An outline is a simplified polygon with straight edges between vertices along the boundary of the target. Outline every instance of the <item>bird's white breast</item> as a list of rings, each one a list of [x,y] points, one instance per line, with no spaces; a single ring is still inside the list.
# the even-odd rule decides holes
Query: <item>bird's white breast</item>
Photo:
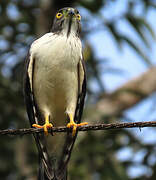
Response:
[[[77,65],[81,57],[82,53],[82,49],[80,40],[72,34],[67,38],[66,35],[59,35],[51,33],[48,33],[42,37],[34,42],[31,47],[30,51],[31,57],[35,60],[34,79],[33,85],[37,102],[41,108],[44,113],[48,113],[52,116],[59,116],[57,115],[66,111],[69,111],[75,108],[77,97],[78,86],[77,71]]]

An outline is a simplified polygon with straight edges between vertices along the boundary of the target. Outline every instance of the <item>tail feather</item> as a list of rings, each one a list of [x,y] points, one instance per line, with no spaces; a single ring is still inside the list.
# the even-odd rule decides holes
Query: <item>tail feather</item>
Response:
[[[53,178],[50,173],[52,172],[50,171],[49,170],[49,169],[42,158],[40,158],[39,167],[38,180],[52,180]]]
[[[37,134],[39,135],[34,135],[35,139],[39,154],[39,165],[38,180],[52,180],[54,176],[54,172],[52,164],[50,160],[50,157],[47,150],[44,138],[44,136],[42,135]]]
[[[65,171],[61,173],[61,177],[60,174],[58,177],[56,174],[55,169],[54,171],[52,170],[54,172],[54,176],[52,178],[51,173],[52,172],[50,172],[48,167],[47,166],[44,162],[43,159],[40,159],[40,163],[38,176],[38,180],[67,180],[67,170],[68,169],[64,170]]]
[[[75,140],[76,140],[77,134],[73,137],[71,133],[68,133],[68,134],[65,141],[63,149],[62,154],[58,163],[57,169],[55,173],[55,175],[57,178],[57,180],[67,180],[67,166],[71,156],[71,154]]]
[[[35,137],[36,142],[39,154],[39,165],[38,180],[67,180],[67,166],[65,166],[65,167],[61,169],[61,172],[57,170],[59,167],[56,169],[55,164],[56,163],[52,161],[50,156],[49,156],[45,140],[44,135],[37,135],[37,137]]]

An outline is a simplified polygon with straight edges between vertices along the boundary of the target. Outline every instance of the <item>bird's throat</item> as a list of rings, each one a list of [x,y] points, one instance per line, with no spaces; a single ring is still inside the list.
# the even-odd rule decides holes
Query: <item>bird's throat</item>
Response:
[[[68,38],[69,36],[71,31],[72,21],[72,17],[70,17],[68,25],[67,36]]]

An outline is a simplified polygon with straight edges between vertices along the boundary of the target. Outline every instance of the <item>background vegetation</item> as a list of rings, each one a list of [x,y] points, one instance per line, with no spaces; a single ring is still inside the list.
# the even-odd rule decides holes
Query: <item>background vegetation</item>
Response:
[[[90,122],[103,122],[107,123],[124,121],[129,122],[133,122],[139,116],[139,112],[136,112],[139,105],[142,112],[146,111],[145,103],[154,98],[154,93],[156,90],[156,74],[155,59],[150,56],[151,50],[155,41],[155,33],[147,18],[151,10],[155,12],[156,4],[154,0],[129,0],[125,1],[103,0],[45,0],[30,0],[1,0],[0,3],[0,128],[2,129],[30,127],[25,110],[22,92],[22,81],[24,60],[28,52],[29,47],[33,40],[49,31],[52,24],[53,17],[58,9],[68,6],[73,6],[78,8],[82,16],[82,35],[84,50],[84,55],[87,66],[88,88],[84,119]],[[93,179],[100,180],[126,180],[130,179],[137,180],[152,180],[156,179],[156,141],[148,142],[142,141],[138,134],[139,130],[123,129],[124,130],[111,131],[80,133],[75,146],[69,166],[69,178],[76,180],[82,179],[83,180]],[[25,179],[30,180],[36,179],[36,173],[38,164],[36,147],[31,136],[16,137],[0,136],[0,178],[4,180],[16,179],[21,180]],[[144,64],[146,73],[128,82],[124,81],[125,84],[120,88],[110,92],[109,85],[115,83],[112,79],[112,76],[119,76],[126,77],[128,72],[124,72],[120,69],[114,67],[113,62],[119,63],[118,59],[110,59],[102,53],[110,49],[107,53],[111,54],[114,47],[117,49],[118,53],[122,53],[124,48],[128,46],[129,54],[133,53],[137,56],[136,63],[132,60],[136,70],[135,64]],[[108,34],[108,38],[113,42],[112,46],[108,47],[103,40],[94,42],[89,39],[102,39],[102,33]],[[128,118],[126,112],[130,109],[134,112],[133,118]],[[127,33],[119,27],[124,21],[126,24],[126,31],[134,33]],[[116,14],[119,7],[117,3],[124,7],[123,10]],[[148,133],[153,132],[153,136],[156,137],[152,128],[148,128]],[[100,42],[101,57],[97,52],[99,45]],[[153,103],[150,113],[153,113],[155,104]],[[130,169],[140,169],[140,174]],[[142,120],[148,120],[149,114]],[[126,63],[126,58],[123,62],[119,61],[121,63]],[[140,154],[136,158],[135,154]],[[144,101],[144,103],[139,102]]]

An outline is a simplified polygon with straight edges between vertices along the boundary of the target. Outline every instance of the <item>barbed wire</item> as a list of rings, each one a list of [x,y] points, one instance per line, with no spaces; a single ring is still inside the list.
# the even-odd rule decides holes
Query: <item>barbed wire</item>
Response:
[[[105,123],[97,124],[92,124],[78,127],[77,130],[78,131],[89,131],[94,130],[92,131],[99,130],[116,130],[124,128],[135,128],[152,127],[156,127],[156,121],[147,121],[145,122],[140,122],[122,123],[117,123],[103,124]],[[0,130],[0,135],[22,135],[38,133],[42,133],[45,131],[41,128],[42,129],[34,128],[25,128],[23,129],[10,129]],[[53,127],[52,129],[48,129],[48,132],[52,134],[55,132],[55,133],[70,132],[72,131],[72,128],[68,128],[64,126],[65,127]]]

